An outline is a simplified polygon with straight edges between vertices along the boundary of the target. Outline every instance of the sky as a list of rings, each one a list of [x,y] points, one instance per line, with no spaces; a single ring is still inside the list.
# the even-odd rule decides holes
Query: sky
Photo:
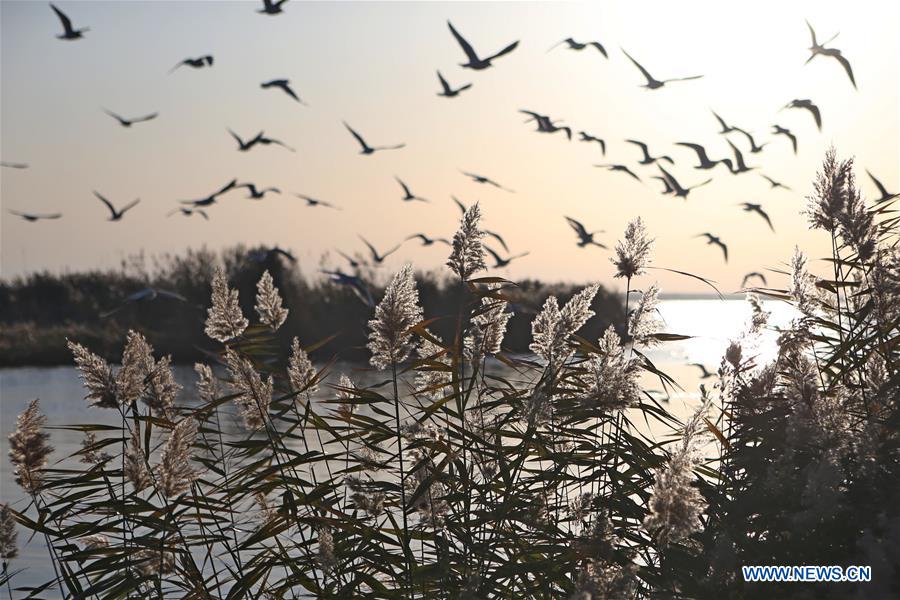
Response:
[[[863,189],[873,198],[876,191],[862,169],[869,169],[893,192],[900,188],[897,4],[878,2],[641,2],[288,2],[279,16],[257,14],[258,2],[57,2],[78,27],[91,27],[81,41],[58,41],[59,22],[45,2],[0,1],[0,154],[4,161],[29,163],[30,169],[0,169],[0,276],[7,278],[37,270],[66,271],[115,266],[134,253],[155,255],[189,248],[260,244],[292,249],[307,275],[324,266],[347,268],[335,251],[364,252],[359,234],[384,251],[415,232],[450,238],[461,216],[450,195],[481,205],[487,228],[503,234],[512,253],[531,252],[494,273],[514,279],[612,283],[611,250],[579,247],[563,216],[579,219],[611,248],[631,219],[641,215],[655,240],[654,265],[693,272],[717,281],[724,292],[738,289],[744,272],[783,268],[797,244],[817,259],[831,248],[823,233],[810,231],[802,213],[825,149],[833,143],[841,156],[855,156]],[[730,134],[755,170],[741,175],[694,169],[695,155],[675,141],[703,143],[713,158],[731,155],[711,110],[768,144],[760,154],[750,154],[743,135]],[[234,178],[283,191],[255,202],[242,190],[230,192],[208,210],[210,220],[165,215],[183,200],[204,197]],[[714,177],[685,200],[662,195],[656,166],[639,166],[640,151],[624,139],[647,141],[652,153],[672,156],[676,165],[666,168],[686,187]],[[607,140],[606,157],[597,145],[535,132],[519,109],[539,112]],[[385,262],[385,275],[411,261],[420,269],[440,268],[448,252],[442,244],[423,248],[411,240]],[[446,26],[448,18],[482,55],[520,39],[519,47],[481,72],[459,67],[465,57]],[[841,32],[831,44],[850,60],[860,89],[855,90],[837,61],[820,56],[805,66],[810,40],[804,19],[810,19],[821,41]],[[273,145],[239,153],[228,129],[250,138],[261,130],[297,149],[294,153]],[[403,149],[363,156],[341,122],[346,120],[373,145],[406,143]],[[649,91],[623,48],[658,78],[704,76]],[[657,270],[664,292],[701,292],[706,288],[694,280]],[[96,190],[119,206],[139,197],[142,202],[115,223],[92,192]],[[547,49],[566,37],[602,42],[610,59],[593,50]],[[823,111],[821,133],[806,110],[779,110],[792,99],[811,98]],[[158,111],[159,118],[124,129],[103,112],[103,107],[130,118]],[[286,77],[307,105],[258,84]],[[216,58],[212,68],[169,70],[182,59],[210,54]],[[474,84],[454,99],[439,98],[438,68],[452,85]],[[694,235],[715,233],[730,247],[730,262]],[[776,234],[758,216],[741,211],[740,202],[760,203],[773,220]],[[510,193],[470,181],[459,170],[485,175],[516,191]],[[28,223],[7,211],[64,214],[60,220]],[[796,157],[787,139],[770,134],[774,122],[791,129],[800,140]],[[296,192],[338,204],[342,211],[307,207]],[[396,175],[429,203],[404,203]],[[606,163],[627,164],[643,181],[593,166]],[[761,172],[793,188],[771,190]],[[771,285],[785,282],[771,273]]]

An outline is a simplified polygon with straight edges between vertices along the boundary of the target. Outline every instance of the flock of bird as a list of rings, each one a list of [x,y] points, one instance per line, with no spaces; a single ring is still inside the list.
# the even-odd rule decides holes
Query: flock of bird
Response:
[[[696,156],[695,170],[736,175],[757,171],[759,167],[748,165],[744,152],[751,156],[760,154],[773,140],[758,143],[751,131],[731,124],[713,110],[712,115],[731,150],[731,156],[711,156],[704,146],[693,142],[676,142],[675,146],[688,149]],[[671,173],[676,161],[670,155],[652,153],[649,143],[634,139],[626,139],[637,151],[635,163],[642,167],[656,168],[647,177],[661,183],[661,194],[687,200],[691,192],[713,181],[711,177],[685,185]],[[279,188],[258,186],[254,183],[233,180],[204,197],[182,201],[166,214],[209,219],[209,209],[225,195],[244,189],[249,199],[261,200],[269,194],[282,194]],[[577,131],[546,114],[522,109],[526,122],[535,124],[537,133],[548,134],[563,133],[569,142],[577,132],[579,142],[599,145],[602,155],[606,156],[607,140],[586,131]],[[460,66],[474,71],[491,68],[494,62],[516,50],[520,41],[512,42],[492,54],[479,54],[448,20],[449,31],[467,59]],[[814,28],[807,22],[811,38],[807,63],[820,56],[832,58],[841,65],[855,89],[856,81],[850,64],[839,49],[828,47],[837,35],[819,44]],[[277,146],[288,152],[295,152],[291,146],[260,131],[253,136],[242,136],[228,128],[239,152],[248,152],[259,146]],[[659,79],[622,48],[622,53],[640,73],[646,82],[640,87],[656,90],[672,83],[700,79],[702,74]],[[360,259],[338,250],[351,268],[358,268],[366,264],[377,266],[398,249],[400,244],[382,252],[360,235],[369,259]],[[511,254],[503,236],[489,230],[486,235],[503,249],[505,255],[486,245],[486,250],[493,259],[495,268],[502,268],[529,253]],[[567,215],[565,220],[575,234],[578,247],[608,247],[594,237],[604,231],[589,231],[585,224]],[[405,143],[371,144],[348,123],[343,126],[359,146],[361,155],[403,149]],[[609,61],[611,55],[600,41],[581,41],[566,37],[547,51],[563,46],[570,51],[594,51]],[[338,270],[325,271],[335,282],[352,287],[363,300],[370,304],[371,297],[361,279]],[[57,37],[63,40],[80,40],[90,28],[76,28],[69,17],[50,3],[64,30]],[[300,105],[306,105],[287,78],[261,82],[261,89],[279,91]],[[95,197],[106,206],[110,221],[119,221],[141,201],[136,199],[119,207],[95,190]],[[820,132],[822,127],[822,114],[818,106],[810,99],[793,99],[782,108],[808,111]],[[183,68],[198,69],[213,68],[216,59],[211,55],[184,58],[173,67],[170,73]],[[643,172],[620,162],[605,162],[594,166],[643,182]],[[455,87],[437,70],[439,87],[438,96],[451,99],[472,88],[472,82]],[[158,112],[129,119],[104,108],[104,112],[126,129],[158,118]],[[515,191],[486,176],[462,170],[462,175],[477,183],[510,193]],[[774,233],[775,228],[769,215],[759,203],[744,202],[737,205],[744,211],[759,216]],[[720,249],[725,263],[729,259],[728,245],[715,233],[703,232],[695,236]],[[798,136],[787,128],[775,122],[770,135],[783,137],[790,142],[794,155],[798,153]],[[405,202],[430,202],[425,198],[416,194],[403,179],[393,176],[402,190],[401,200]],[[263,0],[259,13],[267,15],[279,15],[288,0]],[[416,240],[424,246],[450,243],[446,238],[434,238],[422,233],[414,233],[400,243]],[[61,213],[43,214],[11,210],[12,214],[31,222],[62,217]],[[330,202],[302,194],[293,194],[309,207],[342,208]],[[870,173],[883,199],[894,196]],[[759,173],[773,188],[791,189],[766,175]],[[765,283],[765,277],[756,271],[745,275],[742,286],[755,277]],[[25,163],[1,162],[2,167],[20,169],[29,167]],[[268,251],[293,261],[291,254],[276,247]],[[746,150],[739,148],[732,139],[744,139]],[[466,207],[454,196],[453,201],[464,211]]]

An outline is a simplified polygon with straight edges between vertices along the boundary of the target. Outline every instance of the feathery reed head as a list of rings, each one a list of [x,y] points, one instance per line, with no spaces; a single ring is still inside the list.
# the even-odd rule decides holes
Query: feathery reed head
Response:
[[[395,276],[386,289],[383,299],[376,309],[375,318],[369,321],[370,330],[368,347],[372,354],[370,363],[379,370],[383,370],[389,366],[404,361],[413,349],[411,328],[421,321],[423,312],[418,303],[419,297],[411,266],[407,263]]]
[[[288,361],[288,378],[293,392],[305,392],[308,394],[314,394],[318,389],[318,384],[314,383],[316,376],[316,370],[307,354],[302,348],[297,337],[294,337],[292,342],[291,351]]]
[[[92,353],[82,345],[68,340],[67,344],[73,355],[75,362],[88,393],[86,399],[92,401],[92,406],[103,408],[119,408],[117,389],[117,383],[110,366],[107,362],[97,355]]]
[[[18,556],[16,523],[10,507],[8,503],[0,503],[0,558],[4,563]]]
[[[817,174],[814,186],[814,194],[808,197],[807,213],[811,226],[833,232],[838,224],[840,216],[845,208],[847,200],[847,186],[849,178],[852,172],[853,160],[839,161],[836,156],[836,149],[832,146],[827,150],[822,168]]]
[[[657,343],[657,341],[653,336],[658,333],[662,326],[662,322],[657,313],[659,287],[655,283],[642,293],[641,298],[629,316],[629,334],[632,338],[633,344],[647,346]]]
[[[608,413],[622,410],[639,402],[640,398],[640,388],[638,384],[639,372],[636,368],[634,360],[627,358],[620,338],[611,325],[598,341],[600,355],[592,355],[587,366],[589,374],[588,385],[582,399],[587,405]]]
[[[615,277],[624,277],[629,279],[642,274],[650,262],[650,251],[654,240],[648,237],[648,232],[641,218],[638,217],[628,223],[622,240],[618,241],[615,248],[616,258],[611,259],[617,270]]]
[[[461,220],[460,227],[453,237],[451,254],[446,264],[463,281],[467,280],[475,273],[486,268],[484,257],[484,251],[482,243],[483,232],[478,228],[481,215],[479,204],[477,202],[466,210]]]
[[[208,315],[205,328],[206,335],[215,340],[224,343],[239,337],[245,330],[249,323],[242,313],[240,308],[238,291],[229,288],[224,270],[217,267],[212,283],[212,292],[211,297],[212,305],[208,310]]]
[[[470,335],[465,338],[465,348],[469,359],[476,360],[483,356],[496,354],[500,352],[509,319],[513,316],[513,312],[507,311],[508,305],[506,301],[486,296],[482,298],[482,305],[478,313],[473,316],[471,320],[472,326]]]
[[[15,482],[31,495],[35,495],[39,493],[43,485],[44,477],[44,469],[47,463],[47,457],[54,449],[48,445],[49,434],[42,430],[47,418],[40,413],[38,399],[31,400],[26,409],[18,417],[15,431],[9,436],[10,447],[9,456],[14,468]]]
[[[265,270],[257,284],[257,292],[255,309],[259,316],[261,322],[270,327],[272,331],[277,331],[285,321],[288,315],[288,309],[282,307],[282,300],[271,276],[268,270]]]
[[[132,430],[130,439],[125,451],[124,464],[123,468],[125,477],[132,483],[135,492],[139,492],[148,487],[151,482],[151,478],[147,463],[148,459],[144,451],[139,425],[136,422]]]
[[[225,353],[225,361],[231,380],[231,388],[237,395],[235,402],[246,427],[250,430],[255,430],[264,427],[267,421],[274,387],[274,382],[271,376],[264,382],[251,362],[230,349]]]
[[[218,398],[220,393],[218,380],[216,378],[211,367],[202,363],[196,363],[194,369],[198,376],[198,380],[196,384],[197,392],[200,399],[203,404],[209,404],[213,402]]]
[[[538,355],[546,361],[558,364],[565,361],[571,353],[568,343],[570,336],[576,333],[595,313],[590,307],[599,288],[599,284],[592,284],[576,294],[560,309],[556,297],[552,296],[548,297],[541,312],[537,315],[532,323],[532,342],[529,347],[531,351]]]
[[[122,357],[122,365],[115,377],[117,400],[119,405],[128,408],[143,394],[146,379],[154,364],[154,360],[152,356],[152,348],[146,340],[144,336],[137,332],[130,330],[127,334],[125,346]]]
[[[182,419],[173,429],[161,453],[160,462],[156,469],[160,491],[165,497],[169,498],[180,495],[189,489],[191,484],[198,476],[196,472],[191,465],[191,457],[190,453],[197,431],[197,423],[190,415]]]

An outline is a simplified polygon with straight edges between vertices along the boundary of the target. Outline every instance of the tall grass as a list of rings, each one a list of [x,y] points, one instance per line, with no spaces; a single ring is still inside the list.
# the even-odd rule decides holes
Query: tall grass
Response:
[[[662,331],[655,307],[658,288],[646,279],[652,241],[637,219],[617,247],[616,268],[628,284],[629,326],[624,340],[612,327],[591,339],[578,334],[593,320],[597,286],[588,286],[564,302],[550,296],[531,323],[531,355],[519,358],[504,351],[514,283],[481,275],[480,215],[476,205],[463,218],[448,264],[457,280],[459,304],[453,311],[425,312],[409,266],[395,274],[364,330],[378,382],[363,388],[327,364],[316,370],[300,339],[284,354],[275,340],[286,316],[278,289],[265,274],[258,285],[253,323],[223,270],[215,273],[205,332],[217,346],[215,364],[197,364],[196,401],[179,406],[168,359],[158,357],[140,333],[129,333],[119,368],[71,342],[93,409],[119,412],[120,426],[76,425],[86,433],[82,469],[50,468],[37,402],[22,419],[12,459],[32,502],[10,512],[19,523],[47,538],[55,573],[46,583],[73,597],[579,598],[726,597],[785,595],[785,589],[749,588],[739,580],[740,564],[872,564],[882,592],[897,592],[896,547],[889,542],[898,530],[898,262],[895,222],[886,203],[865,209],[856,199],[852,178],[818,186],[812,214],[829,194],[847,197],[832,226],[834,279],[813,279],[801,254],[794,257],[791,289],[758,291],[797,305],[803,316],[781,333],[779,355],[772,365],[756,365],[752,344],[767,322],[758,299],[746,334],[727,349],[715,389],[705,390],[694,416],[681,424],[640,385],[647,373],[667,386],[677,385],[646,358],[646,348],[680,337]],[[236,430],[223,425],[235,412],[243,425]],[[647,424],[671,434],[649,438]],[[505,376],[491,367],[497,360],[506,365]],[[822,181],[833,176],[827,160]]]

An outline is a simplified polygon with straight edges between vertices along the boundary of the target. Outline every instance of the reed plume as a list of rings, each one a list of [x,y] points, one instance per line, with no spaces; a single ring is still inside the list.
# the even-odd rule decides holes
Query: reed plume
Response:
[[[413,349],[411,328],[421,321],[423,312],[418,303],[418,292],[410,264],[406,264],[395,276],[386,289],[382,300],[376,309],[374,319],[369,321],[369,342],[367,346],[372,354],[370,364],[381,371],[405,360]]]
[[[175,497],[188,490],[192,482],[199,476],[191,465],[191,457],[190,453],[197,431],[197,424],[192,417],[188,416],[182,419],[173,429],[161,453],[160,462],[156,468],[160,492],[167,498]]]
[[[282,300],[272,278],[271,274],[266,269],[257,284],[257,292],[255,310],[256,310],[261,322],[270,327],[272,331],[278,330],[284,323],[288,315],[288,310],[282,306]]]
[[[225,343],[241,336],[250,323],[243,315],[240,308],[238,291],[229,288],[224,270],[218,267],[213,277],[211,299],[212,305],[208,310],[208,315],[205,326],[205,334],[215,340]]]
[[[231,380],[231,387],[236,396],[234,400],[247,429],[252,430],[260,429],[265,425],[267,420],[274,387],[274,382],[271,376],[264,381],[251,362],[230,349],[225,353],[225,361]]]
[[[75,362],[88,393],[85,399],[92,401],[92,406],[103,408],[119,408],[117,388],[117,383],[110,366],[107,362],[97,355],[92,353],[82,345],[68,340],[67,344],[74,357]]]
[[[308,394],[314,394],[318,389],[318,385],[315,381],[317,372],[308,355],[302,348],[297,337],[294,337],[292,342],[291,351],[288,361],[288,377],[292,391],[297,392],[305,392]]]
[[[650,251],[654,240],[648,237],[648,233],[642,218],[638,217],[628,223],[622,240],[618,241],[615,248],[616,256],[612,261],[616,268],[615,278],[624,277],[630,279],[642,274],[650,262]]]
[[[596,283],[575,294],[560,310],[556,296],[552,296],[547,299],[541,311],[532,322],[532,342],[529,348],[533,352],[548,362],[560,363],[566,359],[571,352],[569,345],[569,338],[579,330],[595,313],[590,307],[599,287]]]
[[[26,409],[18,416],[15,430],[9,437],[10,447],[9,456],[14,468],[13,472],[16,483],[32,496],[36,495],[41,491],[44,481],[44,469],[47,463],[47,456],[54,450],[47,442],[50,435],[42,430],[47,418],[39,412],[39,401],[35,399],[30,401]]]
[[[462,281],[468,280],[474,273],[486,269],[484,258],[484,250],[482,242],[483,233],[478,226],[482,215],[477,202],[466,210],[461,220],[460,227],[453,237],[451,254],[446,264]]]
[[[151,483],[150,473],[147,466],[147,457],[144,452],[139,425],[136,422],[132,429],[131,435],[128,445],[126,446],[123,466],[125,478],[132,483],[135,492],[139,492],[148,487]]]
[[[16,523],[8,503],[0,503],[0,557],[4,564],[4,570],[8,561],[17,557],[18,553]]]

